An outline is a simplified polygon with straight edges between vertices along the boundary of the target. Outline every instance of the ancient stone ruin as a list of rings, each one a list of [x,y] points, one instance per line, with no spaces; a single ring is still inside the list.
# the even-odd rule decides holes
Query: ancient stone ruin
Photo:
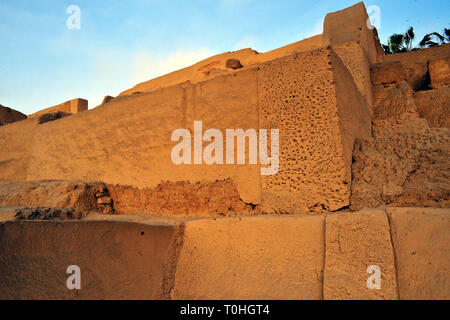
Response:
[[[449,127],[450,123],[450,45],[385,56],[375,28],[368,28],[368,17],[363,3],[326,15],[322,34],[262,54],[248,48],[216,55],[191,66],[139,84],[115,97],[106,96],[102,104],[89,110],[85,99],[75,99],[27,116],[0,105],[0,299],[408,299],[450,299],[450,161]],[[197,156],[195,121],[202,121],[203,132],[212,127],[225,135],[226,129],[261,130],[279,130],[279,145],[273,146],[269,133],[267,151],[279,158],[276,174],[261,175],[265,162],[252,163],[251,137],[242,151],[236,143],[231,149],[234,158],[241,150],[245,163],[205,163],[206,141],[198,164],[175,164],[170,157],[176,142],[170,139],[174,130],[183,129],[190,133],[189,152],[193,159]],[[66,268],[71,265],[78,265],[82,272],[82,290],[68,290]],[[379,271],[381,286],[368,285],[371,270]],[[225,143],[219,150],[226,154]]]

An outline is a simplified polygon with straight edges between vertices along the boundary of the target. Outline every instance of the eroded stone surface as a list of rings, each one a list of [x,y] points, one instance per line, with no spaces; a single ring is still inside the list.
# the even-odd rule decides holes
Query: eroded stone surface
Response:
[[[182,182],[165,182],[154,188],[148,188],[140,189],[130,186],[108,185],[108,190],[114,204],[115,211],[119,214],[131,214],[141,212],[153,213],[158,215],[183,216],[217,216],[254,215],[260,212],[259,208],[243,202],[240,198],[235,184],[230,179],[213,182],[203,182],[191,183],[186,181]]]
[[[71,208],[63,208],[41,207],[22,207],[15,210],[15,218],[18,220],[78,220],[84,217],[88,213],[82,211]]]
[[[391,242],[388,219],[384,210],[373,209],[354,213],[343,213],[328,215],[326,219],[326,251],[324,279],[324,299],[398,299],[397,290],[394,254]],[[367,273],[367,268],[373,265],[378,266],[381,272],[381,289],[368,289],[367,280],[372,274]]]
[[[376,137],[368,140],[357,140],[353,157],[354,161],[352,168],[353,178],[352,185],[351,208],[357,210],[364,207],[375,207],[385,204],[391,206],[416,206],[449,207],[450,189],[450,142],[449,129],[436,128],[423,131],[388,136],[388,135]]]
[[[111,203],[98,203],[97,199],[107,195],[108,191],[103,183],[97,182],[67,181],[51,180],[46,180],[42,181],[18,182],[0,183],[0,206],[40,206],[60,208],[71,208],[86,211],[92,210],[104,213],[109,214],[114,212]]]

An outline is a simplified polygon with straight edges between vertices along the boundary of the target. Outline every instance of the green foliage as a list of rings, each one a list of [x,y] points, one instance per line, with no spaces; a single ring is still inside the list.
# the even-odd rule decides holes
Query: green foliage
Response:
[[[419,43],[418,46],[414,46],[415,35],[413,27],[411,27],[403,34],[394,34],[389,37],[387,44],[381,44],[386,54],[393,54],[406,52],[426,48],[430,48],[442,44],[446,43],[450,43],[450,29],[445,28],[443,34],[437,32],[433,32],[426,35],[423,38]]]

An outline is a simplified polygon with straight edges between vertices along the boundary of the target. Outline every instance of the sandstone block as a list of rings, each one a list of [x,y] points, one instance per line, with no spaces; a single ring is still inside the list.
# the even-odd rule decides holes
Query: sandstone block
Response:
[[[79,98],[76,98],[54,106],[41,110],[30,115],[28,115],[28,119],[29,118],[39,117],[45,114],[52,113],[60,112],[70,114],[75,114],[84,111],[88,110],[88,100]]]
[[[364,49],[371,63],[382,62],[384,58],[384,53],[382,49],[378,38],[378,34],[375,28],[371,29],[368,28],[368,17],[366,9],[363,2],[360,3],[345,9],[327,14],[324,21],[323,33],[322,37],[324,46],[341,44],[347,42],[358,41]]]
[[[414,94],[414,98],[418,113],[421,118],[425,118],[427,120],[430,127],[439,127],[450,128],[450,87],[442,87],[444,88],[415,92]]]
[[[373,88],[373,96],[374,100],[373,107],[373,116],[374,120],[401,120],[418,118],[417,110],[412,90],[408,83],[404,81],[387,86],[381,85],[375,85]]]
[[[401,82],[406,80],[406,73],[401,63],[399,62],[387,62],[385,63],[373,64],[371,67],[371,80],[373,85],[388,84]]]
[[[446,87],[450,86],[450,56],[449,58],[443,59],[432,60],[428,62],[429,72],[430,73],[431,85],[433,88]]]
[[[394,255],[390,237],[389,223],[385,211],[377,209],[372,209],[354,213],[329,214],[326,219],[326,252],[324,278],[324,299],[343,299],[347,300],[356,299],[398,299]],[[372,274],[367,271],[370,266],[377,266],[381,273],[380,289],[368,289],[367,280]]]
[[[260,65],[259,80],[260,124],[261,128],[280,129],[280,168],[276,175],[262,177],[263,210],[269,212],[296,213],[315,211],[337,210],[347,205],[350,194],[351,172],[351,156],[355,137],[371,137],[370,111],[364,99],[358,90],[349,71],[332,49],[320,49],[302,53]]]
[[[102,104],[105,104],[109,102],[113,99],[115,98],[113,97],[108,95],[106,96],[105,96],[102,102]]]
[[[356,41],[333,46],[332,48],[347,68],[349,71],[358,89],[372,111],[373,106],[373,98],[370,68],[370,62],[361,44]]]
[[[324,252],[324,216],[306,216],[276,217],[260,216],[258,217],[205,219],[186,221],[184,239],[178,262],[172,298],[177,299],[322,299]]]
[[[134,223],[123,221],[8,221],[0,225],[0,274],[0,299],[168,299],[174,268],[173,263],[176,252],[176,244],[180,236],[178,226],[168,224]],[[81,273],[81,290],[68,290],[66,283],[68,276],[66,269],[72,265],[79,266]]]
[[[450,209],[420,208],[388,208],[387,211],[390,216],[392,237],[397,262],[398,286],[400,299],[423,299],[427,300],[450,299],[450,233]]]

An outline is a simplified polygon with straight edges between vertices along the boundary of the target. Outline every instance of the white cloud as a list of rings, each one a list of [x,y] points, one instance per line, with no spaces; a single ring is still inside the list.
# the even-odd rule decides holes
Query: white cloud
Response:
[[[216,54],[214,51],[206,48],[200,48],[202,49],[190,50],[181,49],[162,57],[158,57],[147,51],[137,52],[134,55],[132,67],[131,81],[135,83],[146,81],[189,66]]]
[[[95,88],[92,88],[93,94],[88,96],[89,104],[90,109],[100,104],[105,95],[117,95],[121,92],[138,84],[191,65],[216,54],[216,52],[207,48],[201,48],[192,50],[184,49],[180,49],[163,56],[154,54],[150,51],[143,50],[132,52],[126,50],[112,49],[96,51],[93,55],[94,75]]]

